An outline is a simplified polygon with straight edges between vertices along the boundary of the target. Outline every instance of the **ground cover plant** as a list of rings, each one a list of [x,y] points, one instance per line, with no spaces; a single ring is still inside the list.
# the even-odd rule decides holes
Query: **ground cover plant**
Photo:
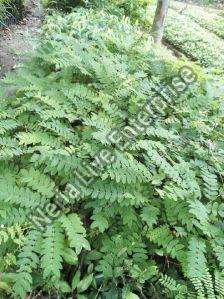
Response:
[[[45,7],[50,8],[54,8],[59,9],[63,11],[70,11],[76,7],[80,6],[96,8],[97,9],[104,9],[113,14],[123,16],[128,16],[134,23],[140,19],[144,16],[145,11],[150,4],[150,0],[113,0],[109,1],[105,0],[75,0],[77,1],[70,0],[56,1],[48,0],[44,0],[43,3]]]
[[[215,15],[209,12],[207,13],[199,8],[197,13],[197,7],[185,9],[186,13],[180,14],[177,10],[185,5],[174,1],[171,5],[168,16],[168,24],[167,24],[164,37],[167,43],[173,46],[187,56],[196,61],[201,65],[206,67],[215,68],[217,73],[223,72],[224,62],[224,41],[218,36],[215,34],[222,36],[223,21],[223,17]],[[59,5],[57,6],[64,5],[63,9],[66,11],[72,7],[78,6],[93,7],[106,10],[108,13],[120,16],[128,16],[133,24],[137,23],[142,26],[142,29],[147,31],[151,28],[156,8],[154,1],[144,0],[138,0],[126,1],[128,0],[98,1],[90,0],[88,1],[82,1],[72,2],[74,5],[70,5],[68,1],[63,2],[53,1],[52,6]],[[208,32],[205,28],[213,28],[212,32]],[[46,2],[46,5],[51,7],[51,2]]]
[[[192,59],[198,62],[203,66],[207,67],[216,68],[222,72],[224,64],[224,44],[223,40],[214,34],[209,32],[187,16],[179,14],[178,12],[170,8],[168,16],[167,23],[164,36],[166,41],[178,49]],[[153,16],[155,11],[155,7],[151,6],[148,10],[148,23],[151,27]]]
[[[188,5],[187,6],[180,2],[172,1],[171,3],[171,7],[176,10],[181,11],[181,13],[187,16],[188,16],[200,25],[214,33],[223,38],[224,36],[224,22],[223,17],[220,16],[214,13],[204,10],[200,7]]]
[[[11,74],[1,84],[0,117],[0,185],[1,189],[0,198],[0,249],[1,263],[0,289],[4,291],[2,297],[26,298],[28,294],[54,298],[127,298],[223,298],[224,291],[223,262],[223,245],[224,241],[223,224],[224,211],[223,200],[223,91],[222,82],[205,81],[195,77],[188,88],[189,72],[183,76],[177,75],[180,66],[164,60],[152,43],[150,36],[128,21],[101,11],[79,9],[67,16],[53,15],[46,20],[42,40],[32,60],[17,74]],[[145,127],[128,146],[124,148],[125,138],[121,143],[110,137],[112,132],[120,132],[128,139],[127,126],[133,128],[146,103],[153,103],[154,97],[159,104],[163,98],[161,87],[177,86],[165,107],[151,106],[150,125]],[[88,167],[103,150],[116,158],[97,170]],[[41,216],[38,211],[47,212],[53,216],[41,221],[42,226],[34,225],[34,216]],[[84,185],[79,180],[84,168],[85,181],[93,179],[92,183]],[[61,201],[60,214],[54,208],[60,194]],[[74,186],[78,186],[79,196],[70,196]]]
[[[170,8],[168,16],[168,23],[166,27],[164,36],[165,42],[173,46],[177,49],[182,53],[189,57],[203,66],[212,68],[216,69],[216,72],[222,72],[223,68],[223,64],[224,58],[223,59],[224,44],[223,40],[211,32],[209,32],[204,28],[198,24],[187,15],[181,14],[177,11],[177,7],[184,6],[175,2],[170,5],[176,6],[176,10]],[[153,3],[149,3],[146,9],[139,10],[138,23],[142,26],[143,30],[150,30],[155,12],[155,6]],[[110,5],[105,5],[106,9],[111,13],[119,14],[119,9],[111,9]],[[132,21],[136,20],[135,17]],[[223,19],[222,17],[219,18]]]

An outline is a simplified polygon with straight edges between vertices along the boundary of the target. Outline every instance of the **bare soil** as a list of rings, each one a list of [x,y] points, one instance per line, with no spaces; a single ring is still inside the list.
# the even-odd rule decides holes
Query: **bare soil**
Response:
[[[35,45],[40,32],[41,18],[41,13],[39,0],[29,0],[25,8],[26,12],[24,19],[20,23],[13,25],[9,26],[0,32],[0,77],[4,76],[6,72],[15,70],[20,62],[28,57],[29,52]]]

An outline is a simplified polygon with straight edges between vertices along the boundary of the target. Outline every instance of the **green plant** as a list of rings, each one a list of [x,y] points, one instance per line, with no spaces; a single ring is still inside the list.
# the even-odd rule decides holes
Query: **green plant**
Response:
[[[223,53],[224,49],[224,44],[222,39],[221,39],[213,33],[208,31],[199,25],[188,16],[179,13],[171,8],[169,8],[168,14],[168,18],[167,23],[164,34],[164,39],[167,43],[172,45],[182,53],[189,57],[193,60],[197,62],[204,67],[217,69],[217,71],[222,73],[223,69],[224,61]],[[147,15],[144,20],[144,24],[148,24],[149,28],[151,26],[155,10],[155,6],[150,6],[147,11]],[[208,23],[208,20],[205,21]]]
[[[0,118],[0,203],[0,216],[1,234],[0,255],[3,262],[1,266],[0,286],[6,297],[24,298],[30,292],[35,295],[63,298],[138,298],[197,298],[201,288],[213,298],[223,298],[222,255],[223,239],[223,215],[220,211],[223,199],[223,102],[221,82],[199,82],[192,85],[182,94],[170,101],[163,114],[156,110],[151,117],[152,123],[124,150],[119,150],[115,142],[108,140],[108,133],[115,129],[122,132],[127,125],[132,126],[138,114],[149,99],[162,99],[161,94],[155,90],[155,85],[166,87],[176,73],[178,68],[171,59],[168,63],[152,44],[150,36],[141,32],[139,28],[131,25],[127,19],[121,19],[101,11],[79,9],[73,13],[66,16],[55,15],[48,18],[43,28],[44,32],[40,45],[33,57],[17,74],[10,74],[1,83]],[[92,184],[82,185],[77,175],[82,167],[90,165],[101,150],[107,150],[116,156],[114,163],[108,163],[94,174]],[[39,215],[38,209],[52,214],[51,218],[41,218],[45,224],[43,232],[30,220]],[[78,186],[81,190],[79,198],[69,196],[68,184]],[[63,194],[59,214],[55,207],[59,194]],[[85,174],[86,179],[92,179],[93,172]]]
[[[14,22],[20,19],[21,19],[23,11],[23,5],[24,1],[22,0],[0,0],[0,27],[6,26],[4,25],[7,23]]]
[[[81,0],[64,0],[60,1],[56,0],[43,0],[43,6],[46,8],[54,8],[67,12],[71,11],[74,7],[82,5],[86,2]]]
[[[5,21],[7,18],[8,16],[9,18],[9,11],[8,13],[9,6],[7,2],[3,1],[1,1],[0,4],[0,27],[3,27],[5,25]]]
[[[141,18],[141,23],[143,23],[145,12],[150,4],[153,2],[149,0],[129,0],[131,1],[123,0],[114,0],[112,1],[102,1],[101,7],[102,7],[108,11],[113,14],[117,14],[123,16],[123,15],[129,17],[134,22],[138,21],[138,23]],[[98,5],[98,1],[96,1],[92,3],[94,3]]]
[[[133,22],[135,22],[144,17],[145,11],[152,0],[114,0],[110,1],[104,0],[75,0],[77,1],[69,0],[65,0],[61,1],[55,0],[44,0],[43,3],[45,7],[61,9],[59,10],[70,12],[73,8],[78,6],[93,7],[97,9],[103,9],[113,14],[121,16],[125,16],[130,17]],[[143,22],[143,20],[140,21]]]
[[[181,11],[183,15],[189,16],[192,19],[197,23],[203,27],[207,29],[216,34],[222,38],[224,37],[224,26],[223,17],[222,17],[218,15],[214,13],[216,12],[211,12],[206,10],[201,7],[194,6],[188,5],[186,8],[181,2],[177,2],[173,1],[171,4],[171,7],[176,10]]]

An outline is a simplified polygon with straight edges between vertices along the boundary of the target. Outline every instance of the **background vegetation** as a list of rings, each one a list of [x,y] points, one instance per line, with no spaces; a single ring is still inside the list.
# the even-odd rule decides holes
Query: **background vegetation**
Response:
[[[8,23],[15,22],[21,19],[22,17],[23,10],[24,0],[1,0],[0,3],[0,28]]]

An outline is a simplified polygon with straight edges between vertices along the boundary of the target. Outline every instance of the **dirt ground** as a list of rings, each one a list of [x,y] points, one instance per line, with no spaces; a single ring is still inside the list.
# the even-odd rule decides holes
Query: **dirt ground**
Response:
[[[40,32],[41,14],[39,0],[29,0],[25,8],[26,14],[23,20],[18,24],[9,26],[0,32],[0,77],[3,77],[6,72],[10,71],[15,70],[18,65],[22,60],[28,56],[28,52],[35,46],[35,42]]]

